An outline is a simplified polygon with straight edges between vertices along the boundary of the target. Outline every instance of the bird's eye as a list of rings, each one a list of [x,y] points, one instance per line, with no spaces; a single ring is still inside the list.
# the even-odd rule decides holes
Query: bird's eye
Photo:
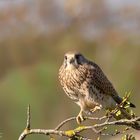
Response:
[[[64,59],[67,60],[67,56],[64,56]]]

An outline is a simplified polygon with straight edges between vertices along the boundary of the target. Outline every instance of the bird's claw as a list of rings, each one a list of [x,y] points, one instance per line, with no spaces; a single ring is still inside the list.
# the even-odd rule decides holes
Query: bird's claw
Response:
[[[77,123],[80,124],[82,123],[80,122],[83,122],[85,120],[81,111],[76,118]]]
[[[95,106],[94,108],[89,111],[93,113],[100,110],[101,108],[101,106]]]

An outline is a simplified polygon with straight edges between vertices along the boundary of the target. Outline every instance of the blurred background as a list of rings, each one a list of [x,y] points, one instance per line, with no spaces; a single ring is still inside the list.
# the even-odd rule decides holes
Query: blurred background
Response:
[[[0,124],[1,140],[16,140],[25,127],[26,123],[26,109],[29,102],[31,106],[31,128],[54,128],[61,121],[69,117],[78,115],[79,107],[72,102],[64,93],[58,81],[58,70],[63,60],[64,53],[68,51],[75,50],[84,54],[85,56],[99,64],[108,77],[112,82],[119,93],[122,97],[127,90],[132,92],[131,101],[137,105],[135,112],[140,116],[140,100],[139,102],[140,96],[140,43],[140,0],[105,0],[96,1],[98,0],[71,0],[67,1],[63,0],[0,0],[0,113]],[[33,135],[26,138],[28,140],[45,140],[49,137],[38,135]],[[114,137],[104,137],[107,139],[115,139]],[[72,128],[70,124],[66,128]],[[137,138],[139,137],[140,133],[137,133]],[[119,136],[116,140],[120,140]],[[90,133],[92,138],[93,134]]]

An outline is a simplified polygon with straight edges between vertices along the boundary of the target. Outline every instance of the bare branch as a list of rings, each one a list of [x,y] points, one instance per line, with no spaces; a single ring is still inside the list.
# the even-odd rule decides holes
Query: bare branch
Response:
[[[76,117],[72,117],[70,118],[69,118],[61,122],[55,129],[55,130],[59,130],[62,126],[69,122],[73,120],[76,120]],[[95,117],[97,118],[93,117],[84,117],[85,120],[99,120],[100,121],[107,118],[107,116],[104,116],[100,118]]]
[[[67,119],[63,121],[54,129],[31,129],[30,126],[31,126],[30,121],[31,118],[30,113],[30,104],[27,109],[27,122],[25,130],[22,132],[18,139],[19,140],[23,140],[25,139],[27,135],[34,134],[52,135],[64,136],[72,139],[73,138],[80,138],[80,140],[92,140],[89,138],[87,138],[80,135],[80,132],[88,130],[93,130],[96,134],[101,135],[115,135],[123,133],[118,131],[113,134],[101,133],[106,129],[103,127],[111,125],[123,125],[134,128],[134,129],[139,130],[140,130],[140,127],[137,122],[140,121],[140,117],[136,117],[129,120],[127,119],[123,119],[115,121],[110,121],[110,119],[106,116],[104,116],[100,118],[89,117],[85,117],[86,120],[106,120],[102,123],[97,124],[90,126],[81,126],[76,128],[72,130],[67,130],[63,131],[59,130],[62,126],[71,121],[76,120],[76,117],[72,117]],[[96,129],[101,128],[98,130]],[[126,130],[128,130],[127,128]]]
[[[75,120],[76,120],[76,117],[72,117],[70,118],[69,118],[61,122],[55,129],[55,130],[59,130],[63,125],[70,121]]]
[[[30,127],[30,116],[31,118],[30,111],[30,105],[28,105],[27,112],[27,120],[26,129],[28,129],[29,131]]]

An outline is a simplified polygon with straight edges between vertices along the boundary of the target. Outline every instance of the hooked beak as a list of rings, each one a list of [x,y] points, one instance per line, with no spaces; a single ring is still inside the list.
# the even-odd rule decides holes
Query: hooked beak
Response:
[[[72,59],[74,58],[70,59],[69,63],[71,64],[74,63],[74,59]]]

